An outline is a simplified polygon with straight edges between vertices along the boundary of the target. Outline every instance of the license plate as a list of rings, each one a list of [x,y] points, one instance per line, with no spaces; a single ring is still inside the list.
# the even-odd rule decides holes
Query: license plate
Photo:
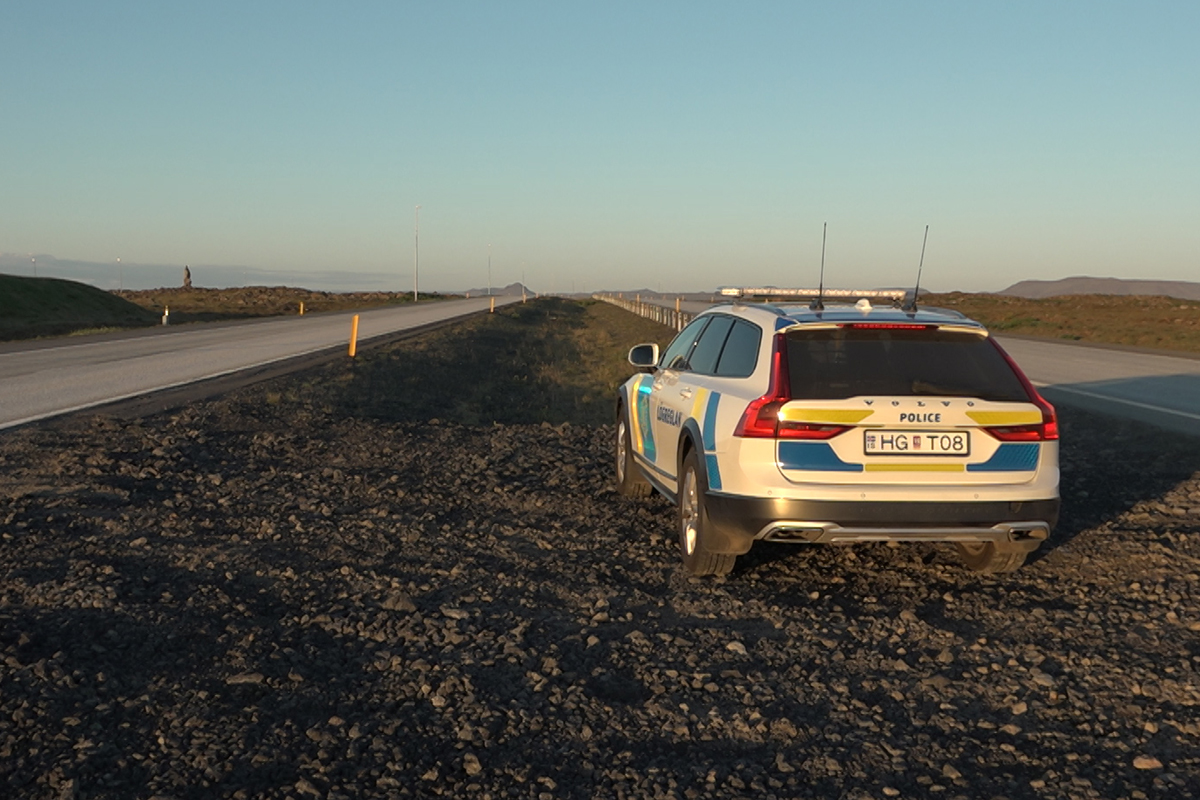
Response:
[[[970,452],[970,433],[965,431],[907,430],[870,430],[864,432],[864,451],[866,455],[895,455],[968,456]]]

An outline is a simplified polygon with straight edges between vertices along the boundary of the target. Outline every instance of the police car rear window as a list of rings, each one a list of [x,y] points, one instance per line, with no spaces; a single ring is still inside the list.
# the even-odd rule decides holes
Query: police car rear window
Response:
[[[927,330],[837,328],[833,330],[791,331],[786,336],[791,395],[795,399],[840,399],[862,395],[895,396],[965,396],[994,401],[1028,402],[1028,398],[1020,381],[997,349],[986,339],[975,334]]]

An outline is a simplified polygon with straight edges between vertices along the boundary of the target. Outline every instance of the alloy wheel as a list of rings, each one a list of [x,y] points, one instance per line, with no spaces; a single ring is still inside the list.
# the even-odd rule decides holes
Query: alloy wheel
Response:
[[[690,556],[695,553],[698,536],[699,510],[699,501],[696,475],[695,471],[689,469],[685,475],[682,495],[680,499],[681,508],[680,515],[681,521],[682,543],[686,554]]]

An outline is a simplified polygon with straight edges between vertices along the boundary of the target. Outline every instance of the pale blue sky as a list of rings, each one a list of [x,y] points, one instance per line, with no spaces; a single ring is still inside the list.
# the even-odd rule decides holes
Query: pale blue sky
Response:
[[[5,3],[0,23],[0,251],[100,262],[235,265],[264,270],[393,274],[397,289],[411,288],[414,204],[421,204],[421,287],[451,289],[485,284],[488,243],[497,285],[520,278],[543,291],[643,286],[698,291],[733,283],[807,284],[815,280],[823,221],[830,225],[827,268],[834,285],[907,285],[915,274],[924,224],[931,225],[925,281],[936,289],[997,290],[1019,279],[1083,275],[1200,280],[1200,3],[1083,2],[539,3],[57,2]]]

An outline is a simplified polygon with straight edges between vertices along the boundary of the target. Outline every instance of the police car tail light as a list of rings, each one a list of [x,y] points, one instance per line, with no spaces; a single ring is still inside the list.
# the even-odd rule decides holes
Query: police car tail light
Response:
[[[761,397],[749,403],[735,429],[734,436],[748,438],[776,438],[779,425],[779,410],[790,398],[790,384],[785,355],[786,344],[783,334],[776,334],[772,343],[771,370],[767,393]]]
[[[779,411],[787,399],[775,399],[769,394],[751,402],[747,407],[734,431],[734,436],[748,438],[776,438],[779,422]]]
[[[777,334],[773,342],[772,367],[767,393],[761,397],[749,403],[734,431],[735,436],[744,438],[829,439],[849,429],[847,426],[824,425],[780,420],[780,412],[784,404],[790,400],[790,381],[785,354],[787,345],[783,334]]]
[[[1000,441],[1046,441],[1059,439],[1059,434],[1056,410],[1037,390],[1011,357],[995,340],[991,339],[992,344],[1001,354],[1023,386],[1031,403],[1038,407],[1042,414],[1042,420],[1040,424],[1013,426],[997,426],[984,428],[986,431]]]
[[[780,411],[788,398],[779,399],[768,395],[751,402],[744,413],[733,435],[745,438],[765,438],[788,439],[823,440],[832,438],[850,429],[853,426],[820,424],[788,421],[780,419]]]
[[[988,433],[1000,441],[1011,442],[1021,442],[1055,440],[1059,439],[1057,416],[1054,407],[1034,391],[1034,396],[1030,399],[1042,411],[1042,422],[1038,424],[1014,426],[994,426],[984,428]]]

